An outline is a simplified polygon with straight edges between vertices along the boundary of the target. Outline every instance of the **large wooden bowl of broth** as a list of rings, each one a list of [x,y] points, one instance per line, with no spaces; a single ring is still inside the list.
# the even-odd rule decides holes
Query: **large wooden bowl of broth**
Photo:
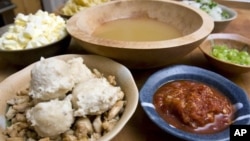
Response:
[[[161,67],[174,63],[195,49],[212,31],[214,27],[214,20],[204,12],[200,10],[181,3],[176,1],[144,0],[138,1],[120,0],[116,0],[82,10],[70,18],[67,22],[67,29],[69,33],[82,48],[87,52],[111,58],[133,69],[141,69]]]

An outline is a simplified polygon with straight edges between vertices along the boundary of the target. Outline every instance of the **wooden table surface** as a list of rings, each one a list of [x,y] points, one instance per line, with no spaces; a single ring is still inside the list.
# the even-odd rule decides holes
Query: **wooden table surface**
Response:
[[[152,122],[147,116],[142,109],[139,103],[136,111],[132,117],[126,125],[122,130],[112,141],[163,141],[167,140],[172,141],[179,141],[181,140],[163,131]],[[245,2],[235,2],[238,0],[232,1],[225,1],[219,0],[218,2],[225,5],[235,9],[238,13],[237,19],[231,22],[228,26],[223,32],[228,33],[236,33],[244,36],[250,39],[250,0],[245,0]],[[183,64],[196,66],[210,70],[218,73],[226,77],[231,80],[237,84],[247,92],[250,98],[250,72],[248,73],[237,75],[224,74],[214,69],[205,58],[199,49],[199,47],[192,52],[176,64]],[[131,70],[137,84],[139,90],[144,83],[150,75],[159,69],[139,70]],[[11,65],[6,62],[0,58],[0,82],[6,78],[10,75],[18,71],[22,68]],[[69,49],[69,53],[84,53],[76,44],[72,44]]]

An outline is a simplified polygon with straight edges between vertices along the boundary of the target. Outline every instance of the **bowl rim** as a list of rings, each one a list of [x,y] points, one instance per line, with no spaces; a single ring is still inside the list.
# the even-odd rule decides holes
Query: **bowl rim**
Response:
[[[167,82],[171,80],[185,79],[190,80],[196,80],[203,83],[211,85],[216,88],[222,91],[228,91],[229,98],[237,109],[235,122],[233,124],[250,124],[250,105],[249,100],[245,91],[236,84],[228,79],[216,73],[199,67],[186,65],[172,65],[174,66],[166,67],[157,71],[150,76],[142,87],[140,91],[140,103],[143,109],[151,120],[163,130],[179,138],[187,140],[191,140],[193,141],[197,139],[203,141],[220,140],[229,140],[229,128],[217,133],[211,134],[198,134],[186,132],[175,128],[163,120],[155,110],[154,106],[152,103],[152,98],[156,90],[161,86]],[[244,118],[240,120],[239,116]],[[241,110],[239,105],[242,105]]]
[[[67,38],[70,38],[71,37],[67,30],[66,31],[66,26],[65,28],[65,33],[60,39],[45,45],[35,47],[22,49],[9,50],[3,49],[0,48],[0,52],[22,52],[29,51],[42,48],[46,48],[50,47],[50,46],[58,43],[62,41]],[[4,26],[0,28],[0,36],[1,38],[3,34],[7,32],[10,26],[14,25],[14,23],[12,23],[10,24],[4,25]],[[2,30],[7,30],[4,32],[2,32]]]
[[[90,9],[108,6],[109,5],[113,5],[118,4],[122,2],[130,3],[137,2],[152,2],[152,0],[137,1],[125,0],[115,0],[117,1],[112,1],[83,10],[74,15],[69,19],[68,19],[66,28],[70,35],[77,40],[78,40],[92,44],[104,46],[110,48],[132,49],[156,49],[167,48],[176,47],[192,43],[195,41],[203,40],[202,39],[210,34],[214,28],[214,21],[211,16],[210,16],[206,13],[203,11],[193,7],[191,7],[183,3],[181,3],[177,1],[155,0],[153,1],[157,2],[173,4],[182,7],[191,11],[195,13],[201,18],[202,22],[201,26],[195,31],[187,35],[169,40],[155,41],[122,41],[108,39],[93,37],[91,35],[80,32],[81,30],[76,26],[78,19],[81,15],[81,14]],[[79,32],[75,35],[74,32]],[[203,22],[206,21],[206,23]]]
[[[205,47],[201,45],[205,42],[209,42],[209,41],[214,39],[229,40],[243,43],[250,47],[250,39],[246,38],[246,37],[236,33],[212,33],[214,34],[210,34],[199,46],[200,49],[203,53],[211,58],[220,62],[222,62],[226,64],[235,66],[245,68],[250,68],[250,65],[243,65],[237,64],[230,62],[222,60],[219,59],[215,57],[203,49],[205,48]],[[208,47],[211,48],[211,46]]]
[[[59,6],[56,10],[55,12],[54,10],[54,12],[64,18],[68,19],[73,15],[68,15],[63,13],[62,9],[65,7],[66,3],[60,5]],[[86,6],[86,8],[87,8],[87,7]]]
[[[219,23],[230,21],[231,21],[237,18],[238,14],[237,11],[227,6],[220,4],[217,5],[222,8],[223,11],[227,12],[230,16],[231,17],[221,20],[214,20],[214,22]]]

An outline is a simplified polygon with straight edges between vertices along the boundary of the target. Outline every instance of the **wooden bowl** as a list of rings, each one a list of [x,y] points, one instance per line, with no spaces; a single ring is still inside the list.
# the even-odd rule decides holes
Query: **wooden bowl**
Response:
[[[244,48],[249,54],[250,52],[250,40],[247,38],[237,34],[225,33],[216,33],[209,35],[200,45],[201,52],[202,51],[209,62],[212,65],[220,71],[228,73],[232,73],[236,74],[245,73],[249,71],[250,69],[250,65],[248,66],[240,65],[228,62],[223,61],[211,55],[212,49],[212,45],[215,44],[224,44],[228,46],[230,48],[235,48],[239,50],[241,50]]]
[[[214,27],[214,22],[212,18],[200,10],[175,1],[147,0],[140,1],[120,0],[116,0],[96,6],[85,9],[71,17],[67,22],[67,29],[69,33],[83,49],[91,53],[109,57],[125,65],[130,68],[137,69],[142,69],[159,67],[171,64],[182,58],[196,48],[212,31]],[[180,32],[181,30],[183,36],[176,38],[167,40],[155,41],[124,41],[99,38],[92,35],[96,28],[106,22],[124,18],[129,18],[132,17],[146,17],[157,20],[176,27]]]
[[[233,9],[226,6],[222,5],[219,4],[219,5],[223,11],[227,12],[229,14],[229,18],[228,18],[224,20],[217,20],[213,21],[215,22],[215,24],[214,28],[213,33],[217,33],[222,31],[226,28],[228,24],[237,18],[237,12]]]
[[[127,104],[121,117],[118,122],[113,129],[100,138],[98,141],[109,141],[119,133],[133,115],[137,107],[138,102],[139,98],[139,93],[131,72],[124,66],[108,58],[95,55],[83,55],[70,54],[66,55],[62,55],[53,57],[64,60],[69,60],[73,58],[80,57],[84,59],[84,62],[88,68],[92,69],[90,70],[97,69],[106,76],[111,75],[115,76],[117,84],[121,87],[125,94]],[[1,90],[0,93],[0,140],[3,141],[5,140],[2,132],[7,126],[5,115],[7,107],[6,101],[15,97],[16,93],[17,92],[24,89],[28,87],[30,82],[31,78],[30,74],[34,64],[29,66],[10,76],[1,82],[0,87]]]
[[[237,12],[233,9],[224,5],[220,4],[220,1],[219,3],[215,1],[212,2],[215,2],[220,9],[224,12],[228,14],[228,17],[225,19],[219,20],[221,19],[216,19],[214,16],[210,15],[214,20],[214,30],[211,32],[215,33],[223,31],[231,21],[235,20],[237,17]],[[195,1],[179,0],[177,1],[179,1],[196,8],[201,10],[209,14],[209,11],[208,13],[206,8],[206,10],[202,9],[202,7],[200,7],[198,8],[198,5],[195,4],[197,3],[201,4],[202,3],[210,3],[210,1],[204,2],[206,1],[201,1],[199,2]]]

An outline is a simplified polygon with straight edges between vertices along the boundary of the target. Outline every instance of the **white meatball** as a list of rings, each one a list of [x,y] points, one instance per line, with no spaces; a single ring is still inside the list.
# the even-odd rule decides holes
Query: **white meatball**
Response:
[[[26,116],[28,120],[32,123],[32,125],[39,136],[44,137],[53,137],[65,132],[65,131],[69,130],[71,126],[74,121],[73,111],[71,102],[71,96],[67,96],[63,101],[56,100],[52,100],[48,102],[41,102],[36,105],[31,109],[27,111]]]

